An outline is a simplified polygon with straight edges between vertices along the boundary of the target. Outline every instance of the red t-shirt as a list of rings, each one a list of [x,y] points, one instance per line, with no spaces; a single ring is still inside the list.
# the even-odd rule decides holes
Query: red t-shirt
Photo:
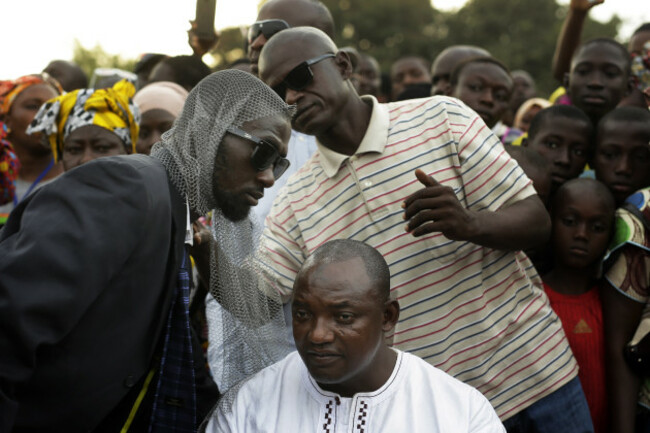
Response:
[[[560,318],[571,348],[579,366],[579,377],[588,403],[596,433],[605,432],[607,424],[607,419],[604,347],[604,333],[601,300],[597,286],[582,295],[567,295],[556,292],[544,283],[545,291],[549,298],[552,308]]]

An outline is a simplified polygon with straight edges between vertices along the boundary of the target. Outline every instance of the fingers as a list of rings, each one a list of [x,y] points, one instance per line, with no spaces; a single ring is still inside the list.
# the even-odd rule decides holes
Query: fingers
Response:
[[[417,227],[412,232],[411,230],[411,235],[415,237],[419,237],[425,235],[438,232],[439,233],[445,232],[443,226],[441,222],[430,222]]]
[[[455,197],[453,197],[439,193],[439,191],[425,191],[431,194],[422,194],[416,199],[411,201],[408,205],[404,207],[404,213],[403,218],[406,220],[410,220],[418,214],[423,211],[437,209],[453,209],[455,204]]]
[[[426,187],[419,190],[407,198],[402,204],[402,208],[407,209],[415,201],[424,198],[428,198],[445,195],[452,196],[455,198],[455,191],[450,187],[444,186],[438,182],[432,177],[427,175],[422,171],[418,169],[415,172],[417,179]]]
[[[443,208],[433,208],[429,209],[423,210],[415,214],[412,218],[408,219],[408,222],[405,228],[405,231],[410,232],[414,232],[421,226],[432,223],[437,223],[438,231],[441,231],[442,226],[446,225],[445,221],[448,221],[450,216],[448,210]]]
[[[192,223],[193,233],[193,239],[197,246],[209,242],[211,235],[210,230],[201,222],[198,220]]]
[[[434,186],[440,186],[440,182],[439,184],[433,177],[429,176],[423,171],[420,169],[416,169],[415,174],[417,178],[423,185],[427,187]]]

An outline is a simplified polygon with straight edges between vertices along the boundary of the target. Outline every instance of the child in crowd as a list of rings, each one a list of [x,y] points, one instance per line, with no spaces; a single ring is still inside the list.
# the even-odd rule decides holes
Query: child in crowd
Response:
[[[593,163],[597,179],[604,183],[610,190],[614,196],[618,207],[622,204],[628,196],[641,189],[650,186],[650,111],[636,107],[621,107],[612,111],[602,118],[598,125],[596,150]]]
[[[565,77],[565,85],[571,104],[583,110],[595,125],[609,112],[613,110],[634,88],[630,79],[630,56],[626,48],[615,40],[607,38],[596,38],[586,42],[579,47],[572,58],[570,72]]]
[[[552,307],[561,320],[571,348],[579,366],[579,377],[588,402],[596,433],[605,431],[607,410],[604,356],[604,333],[601,304],[597,283],[601,262],[609,242],[613,227],[615,208],[615,201],[605,185],[593,179],[579,178],[567,182],[559,188],[554,198],[551,212],[553,227],[551,241],[554,257],[552,270],[543,276],[544,286]]]
[[[525,101],[516,112],[514,119],[513,127],[525,133],[529,130],[532,120],[542,109],[550,107],[551,103],[547,100],[542,98],[532,98]]]
[[[584,112],[574,106],[557,105],[539,111],[532,121],[528,133],[528,137],[522,141],[522,146],[528,147],[542,155],[551,164],[551,195],[565,182],[577,177],[581,174],[592,153],[594,128],[591,121]]]

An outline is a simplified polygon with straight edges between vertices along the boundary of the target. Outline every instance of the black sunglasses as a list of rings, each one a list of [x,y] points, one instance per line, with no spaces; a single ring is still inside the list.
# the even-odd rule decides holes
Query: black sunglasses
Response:
[[[287,29],[291,26],[285,21],[280,19],[271,19],[256,22],[249,27],[248,34],[248,44],[252,43],[260,34],[264,35],[266,39],[270,39],[274,35],[280,31]]]
[[[287,88],[298,91],[302,90],[312,82],[313,78],[313,73],[310,66],[328,58],[335,57],[335,54],[329,53],[304,61],[290,71],[285,77],[282,82],[272,89],[284,100],[286,95],[286,90]]]
[[[251,156],[251,165],[258,171],[263,171],[271,167],[276,181],[286,171],[290,164],[289,160],[279,155],[277,148],[272,144],[249,133],[239,128],[230,126],[232,127],[227,128],[227,132],[250,141],[257,144]]]

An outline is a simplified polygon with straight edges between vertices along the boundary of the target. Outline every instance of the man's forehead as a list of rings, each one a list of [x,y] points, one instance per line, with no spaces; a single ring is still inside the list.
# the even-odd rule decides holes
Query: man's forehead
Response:
[[[494,79],[501,81],[509,86],[513,85],[512,77],[504,70],[499,66],[495,64],[487,62],[472,62],[465,66],[460,73],[459,78],[467,78],[470,74],[477,76]]]
[[[583,47],[574,57],[573,62],[573,66],[585,63],[594,63],[615,65],[622,68],[627,62],[627,58],[623,58],[623,52],[613,45],[608,43],[594,43]]]
[[[279,76],[283,77],[292,69],[304,61],[309,59],[311,53],[307,47],[295,40],[286,40],[277,44],[267,44],[263,49],[263,53],[260,62],[260,76],[264,81]]]

